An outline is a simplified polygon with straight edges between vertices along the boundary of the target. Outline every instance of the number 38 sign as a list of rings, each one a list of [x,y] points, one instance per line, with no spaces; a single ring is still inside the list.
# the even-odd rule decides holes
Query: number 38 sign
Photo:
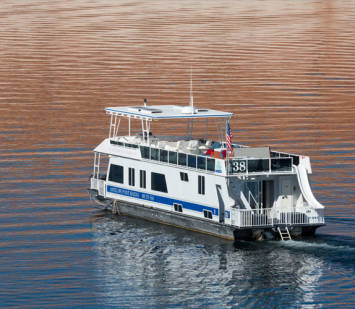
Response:
[[[245,160],[233,160],[231,163],[231,172],[234,173],[246,173],[247,169],[247,165]]]

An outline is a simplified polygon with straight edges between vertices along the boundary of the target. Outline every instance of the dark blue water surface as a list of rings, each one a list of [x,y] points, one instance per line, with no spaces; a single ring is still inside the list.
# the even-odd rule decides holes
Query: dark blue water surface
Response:
[[[355,308],[355,192],[354,187],[355,177],[355,3],[348,1],[149,1],[75,0],[70,2],[39,0],[4,1],[0,2],[0,307],[41,308],[59,307],[116,308]],[[236,116],[232,120],[233,142],[257,146],[271,145],[272,149],[310,155],[313,169],[312,182],[315,195],[326,208],[326,225],[317,231],[316,237],[300,241],[230,242],[199,234],[127,217],[115,217],[96,208],[87,196],[88,178],[92,172],[93,156],[91,150],[108,135],[108,120],[103,107],[141,104],[146,96],[150,104],[188,104],[190,65],[193,71],[195,105],[234,112]],[[156,131],[173,132],[169,123],[162,123]]]

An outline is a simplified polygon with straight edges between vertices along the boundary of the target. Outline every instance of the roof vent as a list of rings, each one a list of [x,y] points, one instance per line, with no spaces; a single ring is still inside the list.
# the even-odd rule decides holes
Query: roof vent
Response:
[[[135,107],[130,107],[129,110],[131,110],[135,112],[139,112],[145,114],[151,114],[162,113],[162,110],[155,108],[144,106],[133,106]]]

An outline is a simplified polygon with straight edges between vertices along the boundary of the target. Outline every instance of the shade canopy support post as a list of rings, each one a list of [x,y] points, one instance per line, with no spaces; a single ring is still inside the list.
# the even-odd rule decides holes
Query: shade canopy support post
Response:
[[[117,137],[118,136],[118,132],[121,120],[121,116],[119,116],[118,119],[118,123],[117,123],[114,135],[114,137]],[[116,116],[117,118],[117,115]]]
[[[149,144],[150,140],[150,122],[148,118],[144,119],[144,118],[141,119],[142,129],[142,135],[144,140]]]

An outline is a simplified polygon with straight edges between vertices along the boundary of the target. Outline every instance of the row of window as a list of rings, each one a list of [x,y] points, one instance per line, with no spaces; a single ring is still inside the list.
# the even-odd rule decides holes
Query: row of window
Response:
[[[165,175],[163,174],[152,172],[151,175],[151,190],[167,193],[168,192],[166,182]],[[111,181],[123,184],[124,182],[124,170],[123,166],[111,164],[110,169],[109,176],[108,180]],[[135,186],[135,168],[128,168],[128,184],[131,186]],[[140,188],[146,188],[146,170],[140,170]]]
[[[249,160],[241,159],[234,159],[229,161],[229,170],[233,173],[244,173],[275,172],[281,172],[292,171],[293,158],[272,158],[270,159],[247,159]]]
[[[192,155],[184,153],[179,153],[174,151],[170,151],[156,148],[152,148],[145,146],[140,146],[141,156],[145,159],[149,159],[181,166],[185,166],[193,168],[197,168],[202,170],[206,170],[214,172],[215,170],[215,159],[201,156]]]
[[[174,211],[179,212],[183,212],[183,208],[181,204],[175,203],[173,204],[174,210]],[[212,219],[213,218],[212,213],[211,211],[207,210],[203,210],[203,213],[204,217],[208,219]]]
[[[155,191],[163,192],[167,193],[167,187],[165,177],[165,175],[159,173],[151,172],[151,189]],[[108,180],[111,181],[123,184],[124,182],[124,167],[119,165],[111,164],[110,169],[109,176]],[[205,176],[198,175],[198,194],[205,194]],[[135,186],[135,168],[128,168],[128,182],[130,186]],[[146,170],[140,170],[140,188],[146,188]],[[183,212],[183,208],[181,204],[175,203],[173,205],[175,211],[179,212]],[[212,219],[212,212],[207,210],[203,211],[205,218]],[[180,175],[182,181],[188,181],[188,174],[181,172]]]
[[[121,146],[131,148],[138,148],[138,145],[134,144],[120,142],[118,141],[110,140],[110,144],[112,144]]]
[[[168,193],[166,182],[165,175],[160,173],[152,172],[151,175],[151,189],[155,191],[163,192]],[[123,184],[124,182],[124,170],[123,166],[111,164],[110,168],[109,177],[108,181],[111,181]],[[205,176],[198,175],[198,193],[205,196]],[[135,168],[128,168],[128,184],[131,186],[135,186]],[[140,170],[140,178],[139,187],[145,189],[146,187],[146,170]],[[189,182],[188,174],[184,172],[180,172],[180,177],[181,181]]]
[[[183,208],[181,204],[175,203],[173,204],[174,210],[174,211],[179,212],[183,212]],[[212,213],[211,211],[207,210],[203,210],[203,213],[204,217],[208,219],[212,219],[213,218]]]

